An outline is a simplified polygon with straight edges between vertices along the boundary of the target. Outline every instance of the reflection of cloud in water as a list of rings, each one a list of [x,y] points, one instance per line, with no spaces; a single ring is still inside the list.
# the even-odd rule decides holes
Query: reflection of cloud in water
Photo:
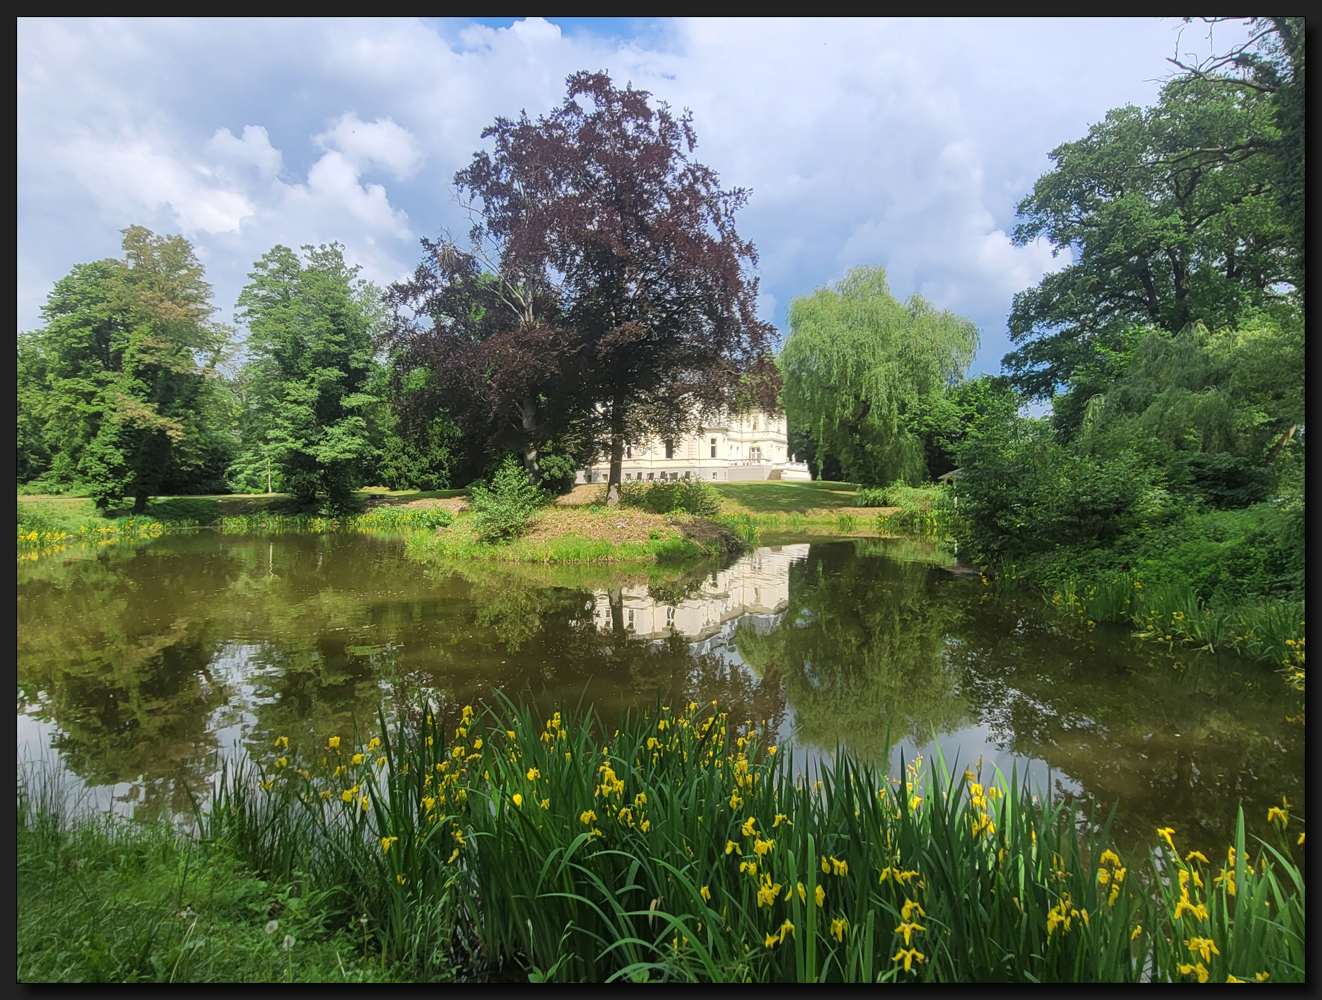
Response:
[[[639,639],[661,639],[673,632],[693,640],[692,651],[706,653],[726,644],[740,618],[752,622],[755,628],[773,631],[789,601],[790,565],[808,557],[808,543],[759,549],[722,570],[713,571],[692,594],[671,603],[653,596],[646,585],[624,588],[617,599],[625,630]],[[601,632],[612,629],[612,598],[609,591],[594,591],[593,625]],[[704,648],[706,641],[712,640],[712,646]]]

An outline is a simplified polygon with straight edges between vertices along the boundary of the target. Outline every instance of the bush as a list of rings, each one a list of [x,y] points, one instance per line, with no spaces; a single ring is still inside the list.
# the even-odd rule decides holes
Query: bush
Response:
[[[1168,477],[1173,486],[1216,509],[1234,509],[1246,507],[1267,500],[1275,487],[1275,477],[1271,469],[1255,465],[1246,459],[1227,453],[1180,453],[1168,466]]]
[[[540,461],[541,478],[540,485],[548,494],[563,495],[568,494],[574,487],[578,469],[578,464],[570,455],[554,453],[543,455]]]
[[[493,478],[490,486],[475,484],[469,489],[469,502],[474,514],[474,523],[479,540],[489,543],[498,543],[511,540],[524,534],[533,515],[546,499],[542,490],[530,481],[521,464],[515,458],[507,458]]]
[[[685,513],[708,518],[715,518],[721,510],[721,497],[717,490],[702,480],[688,478],[679,480],[647,483],[628,482],[621,485],[621,505],[637,508],[660,514]]]

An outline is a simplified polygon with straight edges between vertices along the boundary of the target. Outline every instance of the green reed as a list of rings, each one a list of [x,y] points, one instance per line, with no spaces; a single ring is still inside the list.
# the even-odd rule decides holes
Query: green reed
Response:
[[[523,971],[533,979],[732,981],[1225,981],[1229,978],[1303,981],[1304,885],[1284,843],[1289,805],[1274,811],[1282,848],[1257,847],[1250,862],[1241,818],[1226,864],[1175,851],[1175,830],[1157,831],[1160,846],[1148,857],[1124,860],[1108,846],[1107,824],[1096,824],[1065,802],[1038,802],[1014,775],[951,774],[940,760],[887,779],[842,749],[808,775],[754,723],[736,723],[712,706],[627,712],[609,729],[595,715],[534,717],[530,708],[505,702],[479,713],[468,707],[444,720],[430,707],[378,726],[375,736],[333,735],[304,762],[280,739],[253,772],[227,772],[203,824],[209,837],[228,838],[264,869],[306,872],[318,884],[339,886],[391,951],[406,951],[419,914],[456,906],[455,950],[476,964]]]

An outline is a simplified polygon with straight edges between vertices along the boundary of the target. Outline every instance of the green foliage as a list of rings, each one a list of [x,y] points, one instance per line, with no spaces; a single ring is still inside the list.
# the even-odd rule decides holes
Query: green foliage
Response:
[[[949,511],[942,501],[950,491],[949,487],[936,485],[921,487],[910,487],[898,483],[883,489],[879,488],[859,489],[857,506],[895,508],[891,513],[881,515],[878,524],[880,530],[930,534],[944,533]]]
[[[939,398],[947,385],[964,374],[978,346],[978,332],[970,320],[937,310],[918,295],[901,304],[890,293],[883,268],[861,267],[852,269],[834,288],[821,287],[813,295],[794,299],[790,308],[790,334],[778,361],[785,382],[784,401],[789,425],[806,429],[818,451],[838,457],[846,476],[861,483],[883,484],[898,480],[916,483],[927,477],[923,442],[910,427],[917,415]]]
[[[72,816],[60,802],[34,802],[33,788],[20,781],[17,842],[17,891],[23,901],[17,912],[17,980],[21,982],[346,982],[442,980],[452,978],[449,966],[429,953],[443,949],[453,920],[426,921],[431,912],[413,917],[403,951],[385,955],[373,921],[370,941],[355,899],[339,885],[311,882],[303,872],[272,880],[239,859],[231,841],[196,841],[165,824],[132,823],[105,817]],[[407,947],[420,935],[428,940],[429,948]]]
[[[228,459],[227,424],[213,370],[227,346],[229,331],[212,323],[211,290],[189,243],[180,237],[158,237],[139,226],[124,230],[124,258],[79,265],[55,285],[43,310],[44,328],[20,335],[18,347],[19,479],[41,481],[44,485],[87,490],[101,510],[117,507],[124,496],[133,496],[136,512],[141,513],[149,495],[177,488],[224,488],[218,473]]]
[[[429,491],[449,489],[459,480],[464,457],[461,448],[462,431],[447,417],[439,416],[433,418],[418,438],[404,437],[400,422],[393,419],[386,430],[379,467],[379,476],[382,484],[393,490],[416,489]]]
[[[303,247],[305,260],[281,245],[262,256],[238,300],[240,318],[247,324],[249,361],[239,379],[244,398],[244,451],[235,473],[264,483],[267,462],[280,473],[278,488],[308,505],[319,500],[329,513],[338,513],[361,484],[376,450],[372,442],[377,399],[369,393],[374,375],[373,336],[380,308],[376,290],[357,279],[358,268],[345,264],[342,246]]]
[[[572,456],[562,453],[544,453],[539,457],[540,486],[549,493],[556,495],[565,495],[572,491],[576,480],[579,464]]]
[[[1018,419],[989,427],[966,446],[962,453],[965,472],[956,485],[960,512],[966,520],[964,538],[984,560],[1017,560],[1061,546],[1095,546],[1109,544],[1130,528],[1159,515],[1170,506],[1159,475],[1130,451],[1103,461],[1074,452],[1059,443],[1043,421]]]
[[[1040,802],[1013,776],[951,773],[914,762],[890,780],[841,749],[808,781],[784,748],[772,749],[765,728],[704,708],[624,713],[615,726],[554,712],[542,726],[525,707],[489,710],[421,708],[368,735],[332,735],[305,760],[278,740],[250,773],[228,773],[207,816],[207,835],[271,878],[298,867],[311,887],[335,887],[368,917],[373,933],[396,954],[407,954],[411,921],[449,905],[474,966],[520,968],[537,979],[713,981],[1225,981],[1228,976],[1302,982],[1305,975],[1304,878],[1286,850],[1247,844],[1242,813],[1227,860],[1182,854],[1171,830],[1160,831],[1163,849],[1127,860],[1110,845],[1108,826],[1062,802]]]
[[[1050,155],[1056,165],[1021,203],[1014,241],[1021,246],[1045,238],[1056,252],[1072,252],[1073,262],[1046,276],[1038,286],[1016,295],[1009,320],[1011,339],[1021,347],[1004,360],[1017,387],[1031,396],[1050,398],[1056,387],[1123,344],[1125,332],[1134,325],[1155,326],[1172,334],[1198,320],[1214,328],[1232,324],[1244,311],[1292,297],[1281,290],[1291,281],[1290,228],[1284,224],[1273,184],[1274,164],[1260,152],[1276,147],[1280,137],[1272,98],[1255,88],[1220,86],[1205,80],[1181,79],[1164,86],[1158,106],[1144,110],[1131,106],[1114,110],[1083,139],[1058,146]]]
[[[469,503],[474,515],[474,523],[479,541],[494,544],[510,541],[525,533],[534,514],[545,503],[546,497],[542,490],[530,480],[518,461],[510,456],[494,475],[489,486],[478,483],[469,488]]]
[[[721,509],[721,496],[717,489],[702,480],[693,477],[670,481],[657,481],[648,483],[628,482],[621,484],[620,505],[646,510],[656,514],[685,513],[708,518],[716,517]]]

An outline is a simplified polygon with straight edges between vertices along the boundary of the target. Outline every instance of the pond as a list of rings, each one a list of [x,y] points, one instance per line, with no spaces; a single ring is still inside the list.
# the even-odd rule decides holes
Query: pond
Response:
[[[1121,846],[1151,842],[1155,826],[1174,826],[1189,846],[1223,851],[1242,802],[1250,832],[1267,837],[1266,810],[1287,795],[1296,816],[1305,808],[1303,699],[1268,668],[1254,662],[1140,642],[1120,628],[1055,626],[1037,598],[991,594],[979,577],[923,542],[897,539],[782,539],[726,564],[633,568],[431,562],[405,538],[359,533],[234,536],[205,531],[175,533],[140,543],[71,549],[18,564],[18,752],[21,765],[58,773],[90,806],[148,817],[187,813],[227,757],[266,756],[277,735],[308,748],[376,724],[378,707],[415,706],[425,697],[447,713],[501,694],[542,704],[594,706],[609,722],[623,705],[717,700],[733,717],[766,720],[804,765],[842,745],[898,774],[901,756],[1018,773],[1041,792],[1079,795],[1115,815],[1112,830]]]

